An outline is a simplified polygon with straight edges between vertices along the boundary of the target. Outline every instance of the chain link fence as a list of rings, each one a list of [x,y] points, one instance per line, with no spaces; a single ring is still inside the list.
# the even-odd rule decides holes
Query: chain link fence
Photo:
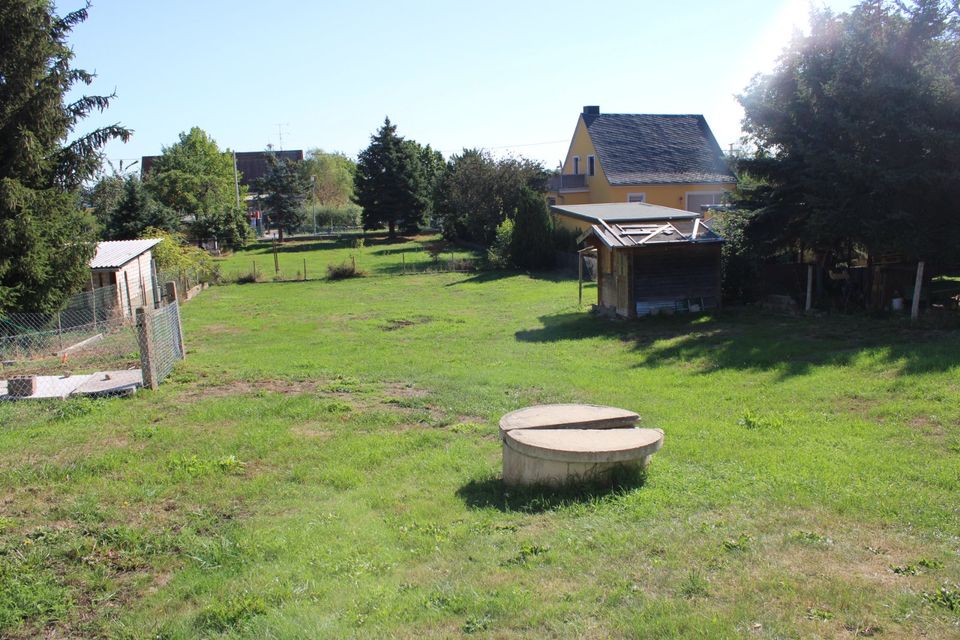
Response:
[[[151,305],[143,306],[139,296],[120,301],[116,287],[110,286],[75,295],[59,312],[47,314],[13,314],[0,317],[0,401],[28,398],[65,398],[72,395],[100,395],[130,392],[141,386],[156,388],[185,354],[180,317],[180,309],[175,288],[168,285],[168,301],[155,308]]]

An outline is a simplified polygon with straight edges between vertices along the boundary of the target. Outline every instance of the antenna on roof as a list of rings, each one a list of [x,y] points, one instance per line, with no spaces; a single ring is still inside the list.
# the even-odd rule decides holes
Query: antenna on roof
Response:
[[[278,131],[279,150],[282,151],[283,149],[283,127],[289,127],[289,122],[286,123],[278,123],[276,124]]]

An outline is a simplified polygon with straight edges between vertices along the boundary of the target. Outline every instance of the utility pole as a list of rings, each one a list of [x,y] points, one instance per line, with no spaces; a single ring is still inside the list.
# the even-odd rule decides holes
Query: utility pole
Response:
[[[236,153],[234,150],[233,154],[233,163],[235,183],[236,205],[238,209],[241,207],[240,201],[240,197],[239,184],[237,162]]]

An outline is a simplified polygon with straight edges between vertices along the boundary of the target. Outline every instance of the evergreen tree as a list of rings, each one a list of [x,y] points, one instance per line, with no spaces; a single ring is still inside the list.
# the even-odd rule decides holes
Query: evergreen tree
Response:
[[[0,311],[54,311],[66,297],[80,289],[89,278],[88,262],[95,252],[96,220],[80,207],[80,186],[98,170],[101,160],[100,149],[113,138],[128,140],[130,131],[118,125],[104,127],[70,140],[70,135],[87,114],[106,109],[114,96],[83,96],[68,104],[64,97],[78,83],[89,85],[95,76],[70,66],[74,55],[66,41],[72,28],[87,18],[87,7],[59,18],[49,0],[5,0],[0,7],[0,188]]]
[[[194,220],[190,227],[191,233],[200,245],[203,240],[212,238],[232,248],[243,246],[249,237],[250,230],[243,207],[237,205],[234,166],[231,152],[221,152],[215,141],[202,129],[195,127],[188,132],[180,134],[178,143],[162,149],[162,153],[144,179],[146,186],[160,203],[184,215],[192,216]],[[246,187],[240,187],[240,200],[242,204],[247,191]]]
[[[129,175],[125,177],[113,176],[100,180],[109,184],[119,181],[121,188],[120,197],[114,201],[110,198],[103,198],[93,210],[103,226],[103,237],[107,240],[123,240],[141,238],[144,230],[151,227],[172,233],[176,232],[180,225],[178,213],[156,201],[137,175]],[[105,187],[101,192],[108,193],[112,187]]]
[[[415,149],[396,133],[396,128],[387,117],[383,125],[371,139],[370,145],[360,153],[355,178],[355,202],[363,208],[362,218],[364,229],[376,229],[388,226],[390,237],[395,237],[397,225],[405,232],[415,232],[423,222],[423,217],[429,203],[429,199],[421,165]]]
[[[549,269],[555,265],[555,254],[553,238],[554,226],[543,195],[525,186],[520,189],[518,206],[515,213],[510,246],[510,255],[514,265],[523,269]]]
[[[279,159],[270,153],[267,157],[267,172],[259,182],[259,193],[265,194],[264,203],[271,222],[279,231],[279,239],[282,243],[284,231],[292,233],[302,225],[305,214],[303,206],[310,189],[310,184],[303,165],[285,158]]]

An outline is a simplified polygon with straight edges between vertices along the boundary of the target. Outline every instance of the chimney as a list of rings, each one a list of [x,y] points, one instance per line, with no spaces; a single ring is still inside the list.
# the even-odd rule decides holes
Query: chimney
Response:
[[[583,115],[600,115],[600,106],[583,106]]]

